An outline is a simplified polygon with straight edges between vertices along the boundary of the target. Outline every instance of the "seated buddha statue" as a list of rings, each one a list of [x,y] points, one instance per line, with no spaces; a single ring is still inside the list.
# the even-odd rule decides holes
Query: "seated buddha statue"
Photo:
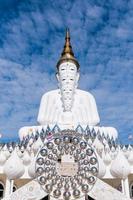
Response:
[[[65,128],[71,128],[79,124],[84,125],[90,125],[94,126],[98,124],[100,120],[99,117],[95,100],[92,94],[88,92],[81,90],[77,88],[80,74],[79,73],[80,66],[74,55],[71,45],[70,40],[70,34],[68,29],[66,33],[65,43],[63,51],[59,60],[57,63],[57,71],[56,75],[58,82],[59,89],[50,91],[43,95],[41,101],[38,117],[37,121],[41,125],[54,124],[58,124],[60,127]]]
[[[69,30],[66,31],[65,44],[61,56],[57,64],[57,70],[56,75],[58,83],[58,89],[54,90],[48,92],[43,95],[41,101],[37,120],[40,126],[22,127],[19,131],[20,140],[27,135],[29,135],[33,132],[44,127],[48,126],[53,127],[57,124],[61,129],[75,129],[79,124],[84,127],[88,126],[87,125],[92,127],[95,126],[101,130],[100,132],[111,137],[117,138],[117,133],[116,129],[108,127],[97,127],[100,121],[95,100],[92,94],[89,92],[78,89],[78,83],[80,75],[80,66],[74,55],[71,45],[70,40],[70,35]]]

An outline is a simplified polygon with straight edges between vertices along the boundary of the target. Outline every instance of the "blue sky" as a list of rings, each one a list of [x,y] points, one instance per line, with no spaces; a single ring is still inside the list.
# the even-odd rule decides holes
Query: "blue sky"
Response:
[[[55,0],[0,0],[0,94],[0,131],[3,135],[3,139],[8,139],[12,140],[17,138],[19,128],[26,125],[37,125],[36,121],[41,97],[43,93],[56,88],[57,83],[55,77],[55,67],[64,44],[64,36],[65,28],[69,26],[71,33],[71,40],[74,52],[81,66],[81,77],[79,87],[90,92],[95,96],[101,120],[101,125],[108,126],[112,126],[116,127],[119,133],[121,143],[129,143],[128,136],[133,134],[133,43],[133,1],[131,0]]]

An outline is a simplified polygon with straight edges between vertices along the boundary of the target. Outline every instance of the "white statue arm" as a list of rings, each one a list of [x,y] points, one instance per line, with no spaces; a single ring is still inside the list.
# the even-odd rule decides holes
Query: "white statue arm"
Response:
[[[37,120],[39,124],[44,124],[44,119],[48,118],[47,117],[46,114],[47,116],[48,106],[48,102],[49,104],[48,99],[48,95],[46,94],[44,94],[41,99],[41,103],[40,104],[38,116]]]
[[[94,98],[93,95],[89,94],[87,100],[88,98],[89,107],[87,105],[87,108],[89,108],[88,111],[87,111],[89,115],[89,112],[91,116],[88,118],[92,118],[90,119],[92,123],[91,125],[98,125],[100,121],[99,115],[97,109],[96,103]]]
[[[91,103],[93,103],[92,109],[93,107],[92,112],[94,112],[93,119],[94,123],[95,121],[95,125],[96,125],[100,123],[100,119],[97,108],[96,103],[96,102],[93,96],[92,95],[92,99]]]
[[[59,114],[58,113],[58,109],[55,108],[58,108],[58,103],[59,105],[58,98],[58,90],[54,90],[56,91],[52,91],[48,92],[42,96],[42,97],[39,110],[38,119],[37,118],[38,123],[42,125],[49,124],[53,122],[53,119],[55,122],[55,115]]]

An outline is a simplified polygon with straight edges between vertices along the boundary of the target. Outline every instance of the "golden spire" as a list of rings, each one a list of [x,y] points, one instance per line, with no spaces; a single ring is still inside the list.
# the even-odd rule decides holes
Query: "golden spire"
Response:
[[[70,39],[70,33],[68,28],[67,27],[66,32],[65,43],[64,48],[62,52],[61,56],[58,62],[57,63],[57,69],[58,69],[61,63],[68,61],[73,62],[75,64],[76,64],[78,70],[79,68],[79,64],[75,57],[74,58],[74,54],[71,46]]]

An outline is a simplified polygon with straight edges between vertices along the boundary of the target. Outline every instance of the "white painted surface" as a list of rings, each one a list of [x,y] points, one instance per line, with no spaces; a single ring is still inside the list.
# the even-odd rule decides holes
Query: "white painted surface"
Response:
[[[99,179],[97,179],[97,181],[92,189],[88,194],[88,195],[96,200],[130,200],[130,198],[125,196],[125,195],[117,190],[110,186],[106,183]],[[33,180],[19,189],[13,193],[7,198],[2,199],[4,200],[38,200],[46,196],[47,195],[36,180]],[[54,200],[54,198],[50,199],[53,200]]]
[[[96,183],[92,189],[92,190],[87,194],[96,200],[130,200],[130,198],[126,196],[122,193],[112,187],[106,183],[99,179],[98,179]]]
[[[98,124],[100,120],[99,117],[94,97],[89,93],[88,92],[77,89],[75,93],[74,98],[73,106],[71,110],[71,112],[64,112],[62,104],[60,90],[57,90],[51,91],[43,95],[41,102],[38,116],[38,120],[39,124],[43,125],[50,124],[58,124],[59,126],[63,125],[67,125],[76,126],[80,123],[80,124],[84,124],[93,125],[91,126]]]
[[[44,192],[41,187],[36,180],[32,180],[34,181],[31,181],[17,190],[9,196],[3,199],[4,200],[39,200],[48,195],[47,194],[47,193]]]

